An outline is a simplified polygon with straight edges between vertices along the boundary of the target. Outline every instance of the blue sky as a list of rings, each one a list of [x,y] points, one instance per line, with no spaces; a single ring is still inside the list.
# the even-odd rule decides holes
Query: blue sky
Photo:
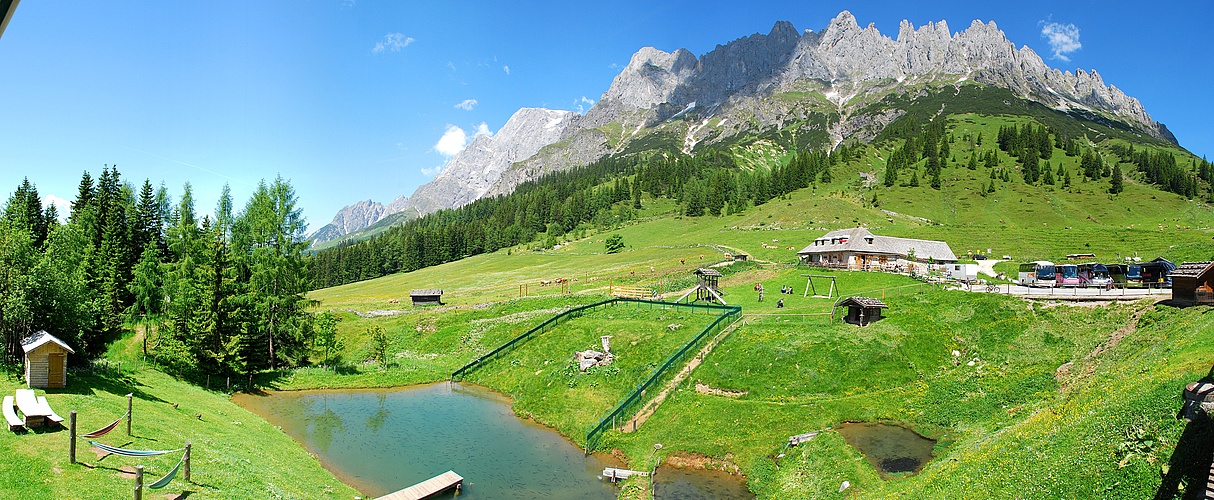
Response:
[[[902,18],[917,26],[944,19],[955,34],[975,19],[994,20],[1014,44],[1031,46],[1051,66],[1066,70],[1095,69],[1109,82],[1142,101],[1149,114],[1169,127],[1187,149],[1214,159],[1214,92],[1214,39],[1207,30],[1214,17],[1214,2],[1180,2],[1163,7],[1145,2],[834,2],[634,2],[373,2],[366,0],[219,1],[197,2],[130,1],[112,2],[30,0],[20,4],[0,43],[0,193],[11,193],[26,175],[42,193],[72,200],[83,170],[97,176],[104,164],[117,165],[126,180],[164,182],[175,199],[186,181],[192,182],[199,211],[210,212],[226,182],[241,207],[260,180],[282,175],[293,183],[312,230],[326,224],[340,206],[369,198],[386,203],[426,182],[476,130],[496,131],[520,107],[588,110],[638,48],[649,45],[668,51],[683,47],[699,56],[728,41],[758,32],[766,34],[777,20],[790,20],[798,30],[820,30],[844,8],[851,11],[862,26],[872,23],[886,36],[896,37]]]

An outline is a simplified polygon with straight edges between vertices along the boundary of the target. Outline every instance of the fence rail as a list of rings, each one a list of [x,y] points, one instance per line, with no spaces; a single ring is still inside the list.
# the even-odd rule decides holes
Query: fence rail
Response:
[[[647,390],[664,380],[670,367],[682,361],[689,352],[696,352],[696,348],[707,338],[731,324],[741,313],[741,306],[724,306],[697,304],[685,304],[622,298],[618,301],[641,303],[658,304],[664,307],[681,307],[719,311],[718,316],[696,336],[674,352],[628,395],[616,404],[614,408],[605,414],[598,424],[587,431],[584,450],[587,454],[596,449],[599,439],[605,430],[614,426],[616,421],[641,404]]]
[[[611,304],[622,299],[614,298],[576,307],[551,317],[493,350],[475,359],[456,370],[451,375],[450,380],[455,381],[462,379],[467,373],[477,368],[498,355],[503,353],[524,342],[537,333],[541,333],[548,327],[555,326],[565,319],[579,316],[586,310]]]

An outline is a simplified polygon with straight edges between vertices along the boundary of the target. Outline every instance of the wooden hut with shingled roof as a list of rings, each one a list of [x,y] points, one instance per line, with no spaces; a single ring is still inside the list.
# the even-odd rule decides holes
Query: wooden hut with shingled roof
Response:
[[[1188,306],[1193,305],[1214,305],[1214,260],[1204,262],[1185,262],[1169,273],[1172,283],[1172,301],[1178,305]]]
[[[412,290],[410,294],[411,301],[413,306],[424,305],[442,305],[441,298],[444,290],[438,289],[422,289],[418,290]]]
[[[35,333],[20,342],[24,353],[25,380],[29,388],[62,388],[66,386],[66,354],[75,354],[74,350],[64,342],[43,330]]]
[[[846,322],[860,326],[865,326],[882,318],[882,309],[886,309],[889,307],[879,299],[863,297],[849,297],[839,301],[835,304],[835,308],[842,307],[848,307],[848,314],[842,319]]]

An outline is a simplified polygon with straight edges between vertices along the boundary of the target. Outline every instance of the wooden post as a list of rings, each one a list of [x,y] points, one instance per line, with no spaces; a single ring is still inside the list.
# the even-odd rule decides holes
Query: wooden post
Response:
[[[133,403],[132,405],[133,397],[133,393],[128,393],[127,397],[128,401],[128,408],[126,424],[126,431],[128,436],[132,436],[131,426],[132,428],[132,421],[133,413],[132,415]]]
[[[190,482],[191,478],[191,449],[192,443],[188,442],[185,444],[184,463],[184,478],[186,482]]]
[[[143,477],[143,473],[144,465],[136,465],[136,472],[135,480],[134,499],[137,500],[142,500]]]
[[[121,361],[119,361],[117,365],[117,373],[120,377],[121,375]]]
[[[69,441],[69,459],[72,464],[76,463],[76,435],[77,413],[75,410],[71,410],[69,417],[69,428],[70,432]]]

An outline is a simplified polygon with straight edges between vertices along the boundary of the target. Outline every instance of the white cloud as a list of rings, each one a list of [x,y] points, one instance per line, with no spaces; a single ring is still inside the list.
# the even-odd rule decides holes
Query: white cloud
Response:
[[[583,96],[579,99],[574,101],[574,105],[576,110],[579,114],[584,114],[586,109],[593,106],[596,101],[592,99],[587,98],[586,96]]]
[[[478,103],[477,99],[467,99],[462,101],[454,106],[455,108],[460,109],[467,111],[471,111]]]
[[[508,75],[510,74],[510,69],[508,65],[504,65],[503,68],[504,72]]]
[[[453,63],[453,62],[448,61],[447,63],[447,67],[452,71],[456,71],[456,67]]]
[[[493,135],[486,123],[482,121],[477,127],[474,137],[483,135],[487,136],[491,136]]]
[[[46,194],[41,201],[44,209],[51,204],[55,205],[59,221],[65,223],[71,211],[72,202],[52,194]]]
[[[457,126],[448,124],[444,133],[433,147],[434,150],[447,157],[453,156],[461,151],[466,145],[468,141],[467,133],[461,128]]]
[[[444,169],[445,165],[442,165],[431,168],[421,168],[421,172],[426,176],[432,178],[436,177]]]
[[[387,51],[399,52],[403,48],[412,43],[414,39],[403,34],[398,32],[388,34],[372,48],[372,52],[377,54]]]
[[[1079,41],[1080,35],[1079,29],[1073,24],[1065,24],[1041,21],[1039,24],[1042,26],[1041,36],[1047,40],[1053,53],[1053,58],[1065,61],[1069,61],[1068,53],[1069,54],[1078,50],[1083,47]]]

